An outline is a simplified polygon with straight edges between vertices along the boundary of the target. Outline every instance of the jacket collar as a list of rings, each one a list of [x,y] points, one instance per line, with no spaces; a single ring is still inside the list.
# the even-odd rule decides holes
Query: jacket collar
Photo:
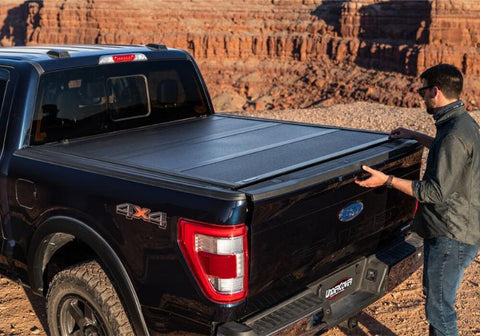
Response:
[[[452,118],[464,112],[465,108],[463,102],[460,100],[454,102],[440,108],[433,116],[435,120],[435,124],[437,127],[440,126]]]

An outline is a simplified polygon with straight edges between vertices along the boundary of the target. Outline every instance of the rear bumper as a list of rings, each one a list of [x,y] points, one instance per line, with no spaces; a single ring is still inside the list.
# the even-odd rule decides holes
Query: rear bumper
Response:
[[[296,334],[309,335],[334,326],[356,315],[363,309],[383,296],[411,275],[423,263],[423,239],[412,233],[370,256],[363,258],[331,275],[311,284],[308,289],[295,296],[268,310],[242,321],[222,324],[217,329],[216,336],[261,336],[272,335],[280,331],[294,330]]]

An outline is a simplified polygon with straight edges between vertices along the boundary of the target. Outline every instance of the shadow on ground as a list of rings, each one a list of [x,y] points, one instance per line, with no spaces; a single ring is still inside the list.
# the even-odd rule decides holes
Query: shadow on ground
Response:
[[[346,328],[339,326],[338,329],[342,331],[345,335],[354,336],[382,335],[383,336],[396,336],[396,334],[390,329],[384,325],[374,318],[364,312],[361,312],[358,317],[358,322],[365,327],[368,331],[368,333],[363,331],[358,327],[351,329]]]
[[[49,335],[47,320],[46,307],[46,302],[45,298],[34,294],[33,293],[30,289],[24,287],[24,291],[31,305],[41,324],[47,335]]]

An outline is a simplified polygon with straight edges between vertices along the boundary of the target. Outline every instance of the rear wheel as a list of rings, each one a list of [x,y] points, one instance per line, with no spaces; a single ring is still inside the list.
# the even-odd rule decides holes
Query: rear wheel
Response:
[[[112,284],[107,275],[97,261],[89,261],[68,268],[56,274],[50,284],[47,296],[47,316],[51,336],[134,336],[129,320]]]

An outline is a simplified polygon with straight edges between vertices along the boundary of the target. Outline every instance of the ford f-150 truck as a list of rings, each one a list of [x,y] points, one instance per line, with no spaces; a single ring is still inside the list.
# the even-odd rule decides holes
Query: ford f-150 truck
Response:
[[[356,315],[411,274],[421,263],[423,241],[409,230],[416,204],[414,199],[386,187],[365,190],[353,182],[362,175],[361,164],[367,164],[399,177],[415,179],[419,176],[422,148],[411,140],[389,141],[384,133],[214,113],[206,86],[192,57],[186,51],[170,49],[158,43],[144,46],[98,45],[67,45],[0,48],[0,154],[1,236],[0,267],[2,273],[27,285],[33,292],[46,297],[49,334],[54,336],[79,335],[212,335],[235,336],[270,335],[296,325],[298,335],[318,333],[340,323],[354,324]]]

